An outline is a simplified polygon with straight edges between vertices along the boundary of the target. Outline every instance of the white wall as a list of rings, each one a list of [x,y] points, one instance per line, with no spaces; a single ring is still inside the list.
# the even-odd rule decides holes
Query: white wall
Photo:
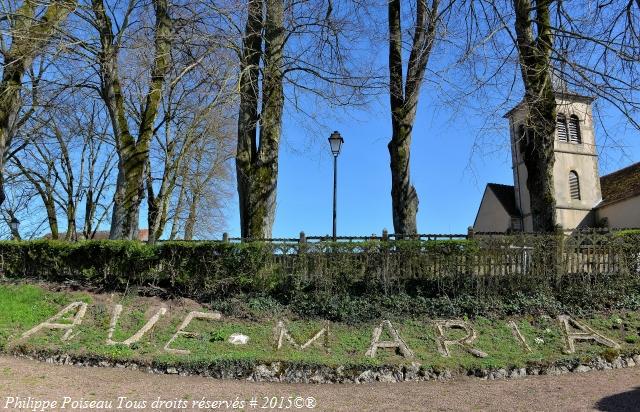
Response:
[[[600,220],[607,217],[609,227],[613,229],[634,228],[640,228],[640,196],[636,196],[631,198],[610,204],[597,209],[597,219]]]
[[[506,232],[511,226],[511,216],[507,213],[502,205],[493,192],[487,187],[485,190],[474,224],[474,231],[479,232]]]

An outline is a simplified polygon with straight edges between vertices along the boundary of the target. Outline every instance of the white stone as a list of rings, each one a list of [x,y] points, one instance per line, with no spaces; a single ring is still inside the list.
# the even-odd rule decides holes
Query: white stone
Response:
[[[234,333],[228,337],[228,342],[235,345],[243,345],[247,344],[250,338],[246,335],[239,333]]]
[[[621,358],[619,357],[615,359],[611,362],[611,364],[613,369],[619,369],[624,367],[625,366]]]
[[[591,369],[589,366],[583,365],[579,365],[572,371],[576,372],[581,373],[587,372],[592,370]]]

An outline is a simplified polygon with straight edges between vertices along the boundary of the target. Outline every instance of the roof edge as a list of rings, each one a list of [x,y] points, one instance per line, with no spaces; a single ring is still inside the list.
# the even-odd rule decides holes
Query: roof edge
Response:
[[[585,103],[591,103],[595,100],[595,96],[588,96],[570,92],[559,92],[555,92],[556,99],[568,98],[572,99],[576,101],[581,101]],[[509,118],[516,111],[522,106],[526,103],[524,98],[518,104],[508,111],[501,117],[505,118]]]

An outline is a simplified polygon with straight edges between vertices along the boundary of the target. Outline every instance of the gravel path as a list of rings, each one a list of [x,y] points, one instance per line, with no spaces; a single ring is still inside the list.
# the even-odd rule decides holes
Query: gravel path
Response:
[[[126,401],[145,401],[146,411],[161,405],[161,410],[232,410],[234,400],[245,400],[245,410],[261,409],[264,403],[274,399],[285,408],[291,399],[292,410],[309,410],[295,406],[315,405],[315,411],[406,411],[439,410],[577,410],[640,411],[640,367],[557,376],[530,377],[517,380],[487,381],[470,378],[462,378],[447,382],[409,382],[393,384],[331,385],[280,384],[237,381],[223,381],[200,377],[185,377],[165,375],[152,375],[137,371],[106,368],[89,368],[55,365],[0,355],[0,410],[16,410],[16,403],[8,397],[21,398],[25,410],[34,410],[36,401],[58,401],[54,409],[44,409],[42,404],[36,410],[60,410],[66,396],[73,401],[111,401],[111,409],[117,409],[120,397],[126,397]],[[65,410],[86,409],[92,405],[67,403]],[[206,401],[229,401],[228,409],[225,404],[198,404],[204,397]],[[133,409],[134,404],[122,403],[121,410]],[[162,405],[153,404],[158,398],[172,403]],[[252,409],[248,401],[255,397],[258,405]]]

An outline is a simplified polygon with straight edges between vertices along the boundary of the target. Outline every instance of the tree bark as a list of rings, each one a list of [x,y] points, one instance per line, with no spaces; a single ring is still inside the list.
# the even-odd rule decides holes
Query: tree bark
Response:
[[[265,32],[264,71],[262,89],[262,108],[260,126],[260,143],[254,176],[251,204],[251,212],[249,226],[250,237],[261,238],[270,238],[275,217],[279,145],[281,134],[284,101],[283,86],[283,51],[285,35],[284,30],[284,0],[267,0]]]
[[[180,191],[179,191],[173,218],[170,232],[169,239],[172,240],[176,239],[178,234],[180,217],[182,213],[184,207],[185,195],[185,188],[187,183],[185,181],[185,176],[183,173],[182,180],[180,186]]]
[[[238,122],[238,136],[236,154],[236,169],[241,231],[241,237],[246,238],[250,237],[251,205],[251,185],[253,181],[253,160],[256,156],[257,150],[257,135],[259,92],[259,73],[262,48],[263,0],[248,0],[248,15],[243,38],[243,46],[240,64],[241,69],[239,81],[240,100]]]
[[[184,240],[192,240],[194,236],[196,220],[197,220],[197,209],[199,201],[199,194],[195,191],[192,195],[192,199],[190,199],[189,208],[189,212],[187,217],[185,221],[184,236]]]
[[[401,0],[390,0],[388,4],[390,104],[391,110],[392,136],[388,145],[392,180],[392,193],[393,221],[395,233],[401,235],[412,235],[417,233],[416,217],[418,209],[418,196],[410,178],[410,155],[413,125],[415,121],[419,94],[435,37],[435,31],[438,21],[439,0],[433,0],[429,6],[425,0],[418,0],[416,7],[416,24],[407,69],[406,84],[403,78],[401,10]]]
[[[553,45],[550,17],[551,0],[535,0],[535,7],[530,0],[513,0],[516,18],[515,25],[521,72],[525,90],[525,102],[528,110],[525,126],[525,133],[520,143],[521,152],[527,171],[527,187],[529,191],[533,226],[533,231],[550,232],[556,230],[556,203],[553,179],[555,130],[556,116],[556,102],[552,82],[552,73],[551,52]],[[535,10],[535,21],[530,18],[531,10]],[[536,25],[537,39],[533,37],[533,29]]]
[[[117,167],[118,169],[116,184],[114,191],[114,197],[112,209],[112,213],[110,227],[109,239],[123,239],[124,227],[124,201],[123,203],[124,195],[124,174],[122,165],[120,159],[118,159]]]
[[[238,128],[238,143],[236,155],[236,163],[241,224],[241,237],[246,238],[271,238],[275,214],[279,145],[281,132],[284,101],[283,86],[283,50],[285,42],[284,17],[284,0],[279,0],[249,1],[249,14],[245,30],[241,63],[240,91],[241,95]],[[264,63],[262,83],[259,83],[259,66],[261,55]],[[258,105],[260,87],[262,91],[261,112],[258,116]],[[259,142],[256,141],[258,133],[257,126],[260,118]],[[263,19],[263,2],[266,6],[266,13]],[[260,33],[264,26],[264,37]],[[261,50],[264,39],[264,51]]]

